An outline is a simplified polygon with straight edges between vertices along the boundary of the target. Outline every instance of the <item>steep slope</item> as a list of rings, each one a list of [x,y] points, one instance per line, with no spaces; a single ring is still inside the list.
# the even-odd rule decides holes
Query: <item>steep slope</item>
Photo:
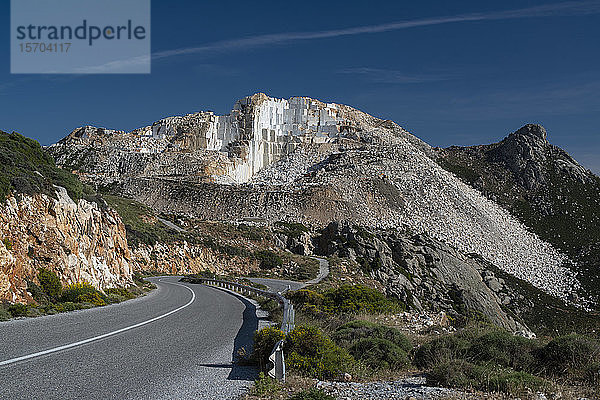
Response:
[[[101,208],[97,203],[81,199],[74,202],[62,185],[66,186],[73,197],[84,195],[84,187],[76,177],[54,166],[53,160],[44,153],[38,143],[15,133],[11,134],[0,132],[0,180],[3,184],[0,205],[0,292],[0,301],[19,302],[32,301],[27,289],[26,279],[35,280],[39,267],[44,267],[56,272],[63,283],[88,282],[99,288],[129,285],[132,281],[132,267],[123,224],[116,212]]]
[[[482,261],[475,257],[464,255],[444,243],[432,239],[423,234],[415,235],[398,230],[371,230],[335,223],[331,223],[321,231],[316,241],[318,251],[324,255],[346,257],[357,261],[363,273],[368,273],[383,284],[385,291],[416,310],[442,310],[454,318],[476,311],[495,324],[513,332],[526,329],[509,314],[515,302],[513,298],[508,294],[502,279],[497,279]]]
[[[597,227],[600,222],[600,178],[581,166],[563,150],[549,143],[545,129],[538,125],[526,125],[496,144],[468,147],[452,147],[438,151],[441,166],[454,173],[464,181],[507,209],[534,232],[560,250],[564,251],[572,259],[571,268],[579,273],[580,279],[587,293],[597,298],[600,293],[600,232]]]
[[[50,149],[60,164],[99,184],[110,185],[116,192],[135,199],[161,212],[186,215],[209,220],[231,220],[248,219],[274,222],[280,220],[303,221],[320,228],[335,220],[379,228],[405,227],[415,233],[426,233],[465,254],[475,252],[502,269],[562,299],[570,298],[580,286],[572,272],[562,266],[567,258],[527,229],[506,211],[442,168],[432,159],[435,153],[429,146],[390,121],[383,121],[346,106],[321,102],[307,98],[275,99],[260,94],[238,101],[230,115],[224,117],[201,113],[162,120],[149,127],[127,133],[91,128],[76,131]]]
[[[109,210],[103,210],[95,203],[81,199],[76,203],[69,197],[64,189],[59,187],[56,191],[60,194],[56,200],[44,194],[31,195],[18,195],[9,197],[4,205],[0,205],[0,236],[4,239],[0,246],[0,301],[21,302],[31,301],[31,297],[27,290],[27,280],[35,280],[38,269],[44,267],[56,272],[63,283],[88,282],[100,289],[128,285],[132,283],[133,264],[126,240],[125,228],[116,212]]]

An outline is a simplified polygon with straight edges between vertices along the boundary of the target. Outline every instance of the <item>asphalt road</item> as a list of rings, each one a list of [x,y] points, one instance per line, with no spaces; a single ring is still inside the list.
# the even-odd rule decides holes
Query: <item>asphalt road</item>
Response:
[[[304,288],[309,285],[316,284],[329,275],[329,263],[326,259],[318,257],[311,257],[319,261],[319,272],[315,278],[306,282],[301,282],[286,280],[267,278],[246,278],[250,281],[267,286],[270,290],[282,293],[288,290],[293,291]]]
[[[16,320],[0,323],[0,399],[224,399],[235,398],[246,389],[257,374],[253,367],[234,366],[232,362],[235,352],[241,347],[250,348],[253,333],[259,325],[254,306],[246,300],[218,289],[201,285],[179,283],[177,277],[151,278],[158,288],[146,296],[115,305],[44,317]],[[23,359],[19,358],[45,351],[49,353]],[[84,343],[68,347],[80,341]]]
[[[282,293],[289,289],[289,290],[294,291],[302,288],[306,286],[304,283],[295,281],[277,279],[267,278],[246,278],[252,282],[260,284],[267,286],[269,290]]]

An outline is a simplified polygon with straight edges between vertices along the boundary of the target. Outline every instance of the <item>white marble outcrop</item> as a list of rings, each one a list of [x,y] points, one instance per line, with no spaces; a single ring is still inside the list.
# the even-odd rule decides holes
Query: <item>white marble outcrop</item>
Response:
[[[204,177],[208,181],[227,183],[244,183],[250,181],[256,173],[285,155],[292,153],[301,143],[326,143],[356,129],[356,120],[347,116],[354,111],[346,106],[331,103],[327,104],[307,97],[294,97],[290,99],[273,99],[261,93],[238,100],[229,115],[218,116],[211,112],[202,112],[165,118],[151,125],[128,132],[86,126],[77,129],[59,143],[50,147],[60,165],[78,164],[75,160],[80,152],[93,147],[106,152],[105,157],[94,165],[88,165],[86,170],[108,177],[122,173],[117,165],[111,171],[111,158],[121,159],[123,153],[134,153],[141,162],[141,168],[136,168],[138,174],[160,175],[153,166],[167,153],[182,152],[190,155],[190,160],[184,161],[197,169],[192,175]],[[219,159],[217,168],[207,167],[206,160],[211,157]]]

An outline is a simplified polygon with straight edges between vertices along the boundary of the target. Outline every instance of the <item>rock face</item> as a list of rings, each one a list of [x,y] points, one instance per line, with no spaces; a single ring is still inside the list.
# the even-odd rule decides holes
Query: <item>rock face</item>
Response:
[[[549,182],[548,168],[556,168],[564,178],[576,180],[585,183],[591,182],[589,171],[582,167],[563,150],[550,144],[547,140],[547,132],[543,126],[532,124],[528,124],[511,134],[494,148],[489,150],[487,157],[490,162],[502,164],[516,176],[519,184],[529,190],[535,189]]]
[[[54,199],[42,194],[32,196],[26,195],[10,196],[0,208],[0,238],[4,241],[0,245],[0,301],[19,302],[27,302],[32,300],[27,290],[26,279],[36,280],[38,268],[44,267],[56,272],[63,284],[67,284],[86,281],[100,289],[130,285],[133,266],[126,238],[125,228],[116,212],[100,209],[96,203],[80,200],[76,203],[71,200],[63,188],[57,188],[58,199]]]
[[[185,242],[163,243],[158,242],[153,245],[140,245],[131,249],[133,264],[136,270],[178,275],[185,274],[193,274],[208,270],[218,275],[224,275],[233,274],[244,275],[254,270],[259,270],[257,260],[250,260],[246,257],[224,257],[224,255],[205,246],[192,244]]]
[[[303,97],[295,97],[288,100],[270,98],[263,94],[257,94],[237,101],[230,115],[217,116],[210,112],[200,112],[179,117],[169,117],[129,133],[87,126],[77,129],[64,139],[49,148],[59,165],[82,171],[91,179],[103,183],[118,181],[125,177],[166,177],[196,181],[232,182],[241,183],[247,182],[261,169],[293,151],[302,143],[325,143],[342,136],[351,134],[357,130],[356,110],[343,105],[329,104]]]
[[[238,101],[230,115],[221,118],[206,112],[167,119],[128,134],[91,128],[76,131],[50,149],[59,163],[100,184],[109,184],[122,195],[133,198],[161,212],[184,215],[209,220],[257,219],[272,222],[280,220],[299,221],[318,227],[324,227],[332,221],[342,221],[373,228],[409,228],[415,233],[425,233],[465,254],[476,253],[505,271],[527,281],[553,295],[565,299],[580,288],[575,275],[563,266],[567,258],[527,229],[509,213],[435,163],[435,150],[391,121],[384,121],[343,105],[327,104],[307,98],[275,99],[259,94]]]
[[[322,233],[318,240],[318,250],[327,256],[334,255],[353,258],[362,265],[363,271],[368,272],[383,284],[388,295],[392,295],[418,310],[426,309],[437,311],[444,311],[452,315],[465,314],[469,311],[478,311],[492,322],[511,331],[523,330],[524,327],[507,314],[502,307],[504,301],[499,296],[504,283],[487,270],[485,263],[475,258],[464,255],[446,244],[424,235],[412,235],[406,232],[396,231],[367,231],[361,228],[331,223]]]
[[[579,274],[586,296],[600,299],[600,231],[596,228],[600,222],[600,179],[580,165],[563,150],[549,143],[546,130],[541,125],[526,125],[511,134],[499,143],[468,147],[453,147],[438,150],[438,161],[441,166],[457,175],[465,182],[508,210],[540,237],[568,255],[571,259],[570,268]]]

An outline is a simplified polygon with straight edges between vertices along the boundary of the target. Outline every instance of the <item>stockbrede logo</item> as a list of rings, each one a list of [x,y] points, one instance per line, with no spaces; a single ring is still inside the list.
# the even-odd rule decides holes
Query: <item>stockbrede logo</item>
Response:
[[[11,73],[41,73],[45,74],[58,73],[150,73],[151,68],[150,37],[150,0],[11,0]]]

